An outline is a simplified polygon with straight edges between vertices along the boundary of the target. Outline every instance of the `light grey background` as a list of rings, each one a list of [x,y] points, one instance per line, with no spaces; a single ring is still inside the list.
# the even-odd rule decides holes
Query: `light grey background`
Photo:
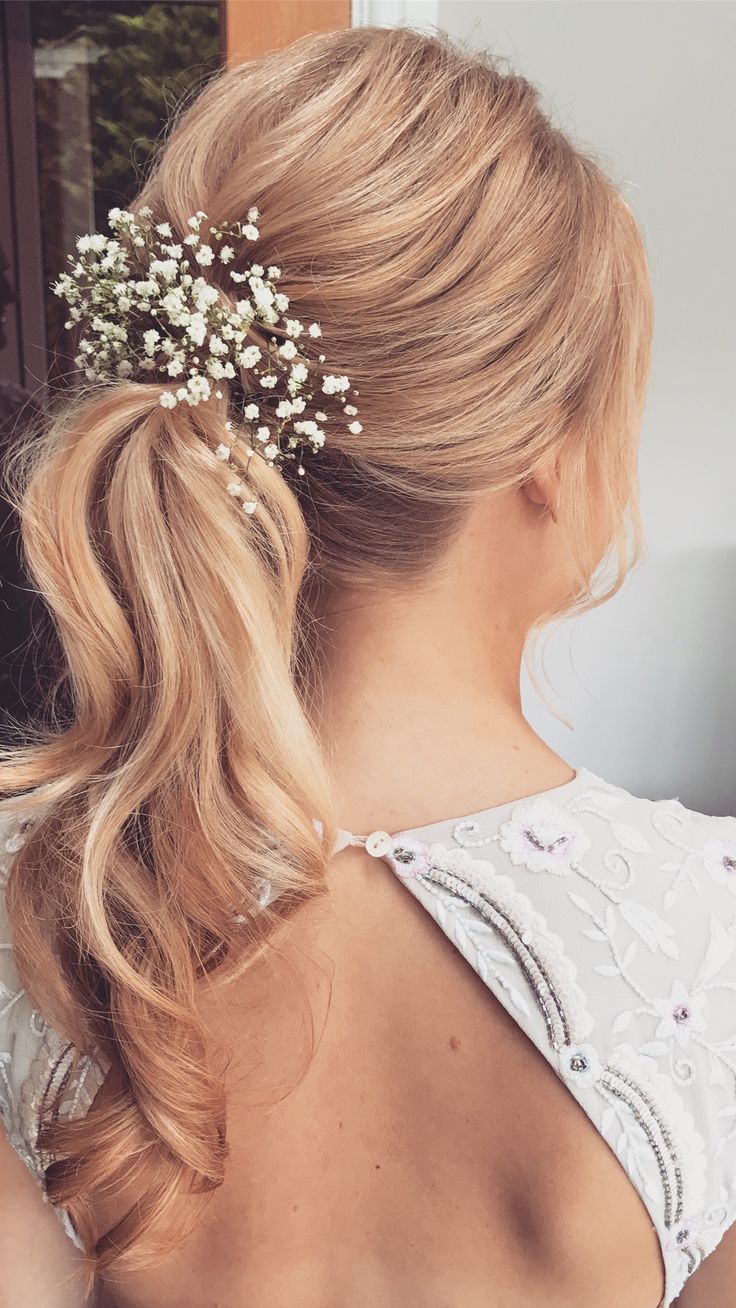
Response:
[[[517,0],[511,3],[492,0],[381,0],[372,16],[370,0],[363,0],[359,21],[436,23],[458,39],[511,58],[515,67],[542,88],[544,103],[562,127],[591,149],[620,183],[643,228],[655,294],[655,336],[652,374],[642,440],[642,505],[649,554],[618,595],[605,606],[548,635],[544,646],[545,698],[575,729],[569,730],[547,709],[526,679],[525,707],[532,724],[574,767],[583,764],[614,782],[655,798],[676,795],[687,805],[711,813],[736,813],[736,442],[734,432],[734,306],[736,302],[736,96],[733,71],[736,46],[736,6],[726,0]]]

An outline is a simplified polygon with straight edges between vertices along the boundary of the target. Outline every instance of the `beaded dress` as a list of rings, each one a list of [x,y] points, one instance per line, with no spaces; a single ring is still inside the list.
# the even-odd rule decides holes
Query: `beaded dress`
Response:
[[[355,844],[385,863],[426,910],[526,1036],[546,1058],[613,1151],[647,1209],[661,1246],[666,1282],[661,1308],[667,1308],[736,1218],[736,818],[710,817],[687,810],[678,800],[652,801],[636,797],[583,768],[560,787],[500,806],[393,834],[377,831],[362,837],[340,830],[334,852]],[[0,1062],[0,1113],[11,1143],[43,1188],[43,1162],[36,1143],[39,1112],[50,1086],[65,1085],[64,1113],[83,1115],[104,1078],[105,1066],[87,1058],[73,1080],[68,1073],[70,1047],[35,1012],[19,983],[0,889]],[[24,838],[23,821],[6,817],[0,846],[8,866]],[[79,1243],[69,1215],[56,1210],[71,1239]]]

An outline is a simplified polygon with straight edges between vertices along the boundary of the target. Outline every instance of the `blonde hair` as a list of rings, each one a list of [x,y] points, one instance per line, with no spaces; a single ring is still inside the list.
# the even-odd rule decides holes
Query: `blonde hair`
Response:
[[[36,1005],[81,1053],[103,1052],[115,1074],[115,1094],[75,1122],[49,1111],[41,1136],[55,1159],[46,1172],[49,1198],[66,1206],[97,1265],[142,1266],[190,1232],[211,1189],[221,1184],[227,1154],[224,1091],[195,1001],[202,977],[224,983],[246,970],[278,917],[321,890],[335,826],[327,772],[304,707],[312,676],[309,597],[318,589],[421,576],[438,559],[477,493],[520,485],[553,457],[561,468],[560,514],[579,562],[581,604],[591,602],[590,514],[603,512],[624,573],[628,522],[635,518],[636,442],[649,363],[651,304],[645,255],[636,221],[610,178],[544,116],[535,87],[485,54],[469,54],[444,36],[369,27],[318,35],[222,74],[207,87],[176,127],[139,199],[179,233],[198,208],[222,224],[259,205],[263,240],[246,254],[283,268],[281,284],[299,318],[322,323],[327,357],[358,389],[363,432],[330,440],[301,479],[252,460],[260,511],[247,519],[224,491],[228,473],[212,452],[223,437],[226,401],[165,411],[156,384],[122,382],[73,397],[34,448],[19,507],[29,568],[56,621],[65,659],[63,713],[31,743],[4,752],[2,791],[39,808],[39,820],[14,864],[7,892],[19,971]],[[95,1224],[94,1192],[123,1178],[136,1180],[139,1203],[101,1240]],[[256,911],[263,877],[279,892],[272,912]],[[228,291],[226,269],[207,270]],[[591,478],[603,491],[592,508]]]

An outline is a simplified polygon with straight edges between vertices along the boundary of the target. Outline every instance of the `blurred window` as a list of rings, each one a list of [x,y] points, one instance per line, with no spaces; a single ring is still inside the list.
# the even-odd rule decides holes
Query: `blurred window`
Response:
[[[44,312],[47,348],[51,351],[62,341],[64,304],[46,288],[62,268],[80,233],[107,229],[106,214],[112,206],[126,207],[138,191],[169,115],[198,90],[220,64],[220,24],[218,3],[68,3],[63,0],[36,0],[30,7],[44,295]]]

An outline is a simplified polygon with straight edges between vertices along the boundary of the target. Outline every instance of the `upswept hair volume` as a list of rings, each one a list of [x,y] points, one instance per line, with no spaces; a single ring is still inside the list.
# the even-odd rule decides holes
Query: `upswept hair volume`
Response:
[[[223,985],[246,969],[281,915],[321,890],[335,825],[327,771],[306,713],[314,671],[310,601],[321,589],[388,580],[399,585],[431,568],[477,494],[519,485],[555,457],[561,474],[559,517],[580,566],[579,604],[591,603],[590,484],[625,571],[626,527],[635,504],[636,446],[649,361],[652,305],[645,255],[634,216],[601,166],[548,121],[534,86],[486,54],[467,53],[444,36],[366,27],[313,36],[217,76],[178,122],[133,210],[145,204],[179,236],[198,209],[219,225],[236,221],[249,203],[263,214],[262,239],[235,257],[278,264],[295,315],[321,322],[328,359],[359,389],[362,433],[329,439],[301,479],[252,459],[260,511],[247,519],[224,490],[229,473],[212,452],[223,439],[228,399],[164,410],[159,383],[120,382],[74,394],[30,451],[19,500],[28,568],[55,621],[64,655],[64,712],[31,743],[4,751],[0,780],[7,802],[39,817],[13,867],[6,894],[19,972],[36,1006],[80,1053],[105,1054],[116,1089],[75,1122],[49,1109],[40,1137],[54,1159],[47,1171],[48,1195],[71,1212],[92,1266],[140,1267],[184,1238],[222,1177],[227,1155],[225,1096],[196,1000],[203,980]],[[107,1235],[96,1229],[94,1194],[122,1179],[133,1180],[140,1200]],[[273,911],[256,912],[263,877],[279,892]],[[230,294],[226,268],[215,265],[204,272]]]

